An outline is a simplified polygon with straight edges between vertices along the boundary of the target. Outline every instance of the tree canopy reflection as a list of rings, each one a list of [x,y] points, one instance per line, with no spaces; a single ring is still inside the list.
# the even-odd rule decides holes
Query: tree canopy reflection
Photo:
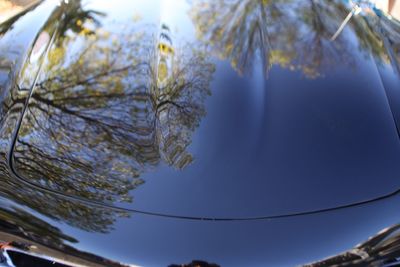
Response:
[[[307,78],[316,78],[336,66],[354,64],[352,53],[359,49],[367,51],[371,49],[373,54],[383,58],[384,49],[376,33],[372,32],[366,20],[360,19],[353,19],[348,26],[352,28],[360,43],[358,48],[349,38],[338,38],[334,41],[330,40],[347,15],[349,11],[342,1],[322,1],[308,0],[304,1],[284,0],[276,0],[272,1],[260,0],[231,1],[225,0],[212,1],[202,0],[194,0],[190,15],[196,28],[198,38],[212,47],[214,52],[221,58],[229,60],[233,68],[242,74],[251,70],[255,58],[259,57],[263,61],[265,74],[274,64],[293,70],[300,70]]]
[[[168,25],[163,25],[159,37],[151,34],[159,31],[158,26],[145,24],[138,21],[133,22],[120,31],[113,31],[108,28],[123,27],[117,24],[107,27],[100,25],[104,14],[94,11],[84,11],[78,1],[71,1],[71,4],[63,4],[64,15],[59,25],[56,41],[51,46],[27,108],[14,150],[14,166],[19,176],[39,185],[65,194],[109,204],[133,201],[132,196],[129,192],[142,184],[141,174],[163,163],[177,169],[186,168],[194,159],[187,149],[191,142],[191,135],[205,115],[204,100],[211,94],[210,83],[215,66],[207,60],[205,47],[184,43],[178,47],[170,35]],[[126,212],[91,207],[75,201],[58,201],[56,196],[45,193],[38,199],[36,190],[24,189],[21,195],[32,198],[30,204],[52,218],[61,219],[73,225],[89,231],[105,232],[110,230],[116,216],[129,216]],[[42,199],[48,199],[47,207],[39,208]]]

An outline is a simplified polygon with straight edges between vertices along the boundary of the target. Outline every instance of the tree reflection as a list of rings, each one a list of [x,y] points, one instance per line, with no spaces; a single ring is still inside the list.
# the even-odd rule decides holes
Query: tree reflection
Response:
[[[269,1],[261,0],[229,1],[221,0],[217,1],[195,0],[190,14],[200,40],[212,46],[214,51],[219,57],[229,60],[234,69],[241,73],[251,70],[255,58],[260,57],[264,65],[264,70],[266,74],[273,64],[293,70],[301,70],[306,77],[313,78],[326,73],[328,69],[345,64],[352,66],[354,62],[352,55],[356,49],[367,50],[371,49],[365,44],[372,45],[372,52],[381,56],[383,52],[382,47],[365,21],[361,19],[352,21],[348,26],[353,28],[356,35],[361,42],[360,47],[353,45],[349,38],[339,38],[334,41],[330,40],[347,15],[349,11],[342,1],[330,1],[332,2],[310,0],[304,1],[282,0]]]
[[[62,249],[64,241],[74,243],[79,242],[71,237],[64,234],[57,228],[37,218],[25,211],[17,208],[11,209],[7,209],[3,206],[0,210],[0,231],[5,231],[10,234],[12,234],[38,242],[45,245],[50,245],[55,246],[59,249]]]
[[[169,25],[163,24],[159,27],[136,21],[123,25],[101,25],[107,14],[84,8],[80,1],[70,1],[61,5],[50,18],[48,25],[57,25],[57,37],[50,48],[23,119],[13,153],[13,166],[19,176],[40,186],[72,196],[109,204],[133,201],[131,191],[144,183],[143,174],[162,164],[181,170],[194,160],[188,149],[191,143],[193,133],[206,113],[204,102],[211,93],[210,84],[215,67],[209,61],[208,45],[220,57],[228,60],[239,73],[250,71],[255,59],[260,56],[264,64],[265,73],[275,64],[288,69],[299,70],[307,77],[314,78],[325,73],[329,67],[353,64],[351,55],[355,46],[345,38],[339,37],[332,43],[330,39],[349,11],[339,2],[295,1],[290,0],[262,1],[223,1],[194,0],[190,15],[196,27],[198,36],[203,44],[185,43],[178,45],[170,31]],[[128,212],[91,206],[43,191],[38,192],[35,188],[10,186],[8,195],[55,220],[59,220],[88,231],[107,232],[118,217],[129,216]],[[377,47],[371,50],[378,55],[384,50],[364,19],[350,22],[355,34],[359,37],[361,49],[365,49],[370,44]],[[8,101],[5,110],[19,114],[26,100],[21,97]],[[161,32],[156,37],[150,32]]]
[[[191,15],[196,26],[197,34],[200,39],[213,46],[218,55],[222,58],[228,58],[231,62],[232,66],[237,69],[240,73],[252,66],[252,61],[256,52],[260,51],[264,60],[268,65],[269,53],[271,48],[267,19],[267,11],[266,6],[270,3],[267,1],[255,1],[251,0],[241,1],[203,1],[201,0],[194,3]],[[281,17],[281,12],[273,13],[274,17]],[[274,10],[279,11],[279,9]]]
[[[398,69],[397,70],[400,74],[400,22],[396,20],[391,19],[387,16],[382,15],[378,19],[374,21],[375,27],[379,28],[375,33],[371,33],[372,36],[376,36],[378,32],[382,33],[381,38],[378,39],[378,41],[383,41],[380,39],[386,39],[386,43],[384,48],[389,50],[392,56],[393,56],[392,61],[393,66]]]
[[[82,251],[75,248],[70,245],[80,242],[74,238],[65,234],[58,228],[22,209],[8,204],[2,200],[2,206],[0,209],[0,233],[1,245],[7,242],[7,247],[11,247],[20,249],[33,256],[45,255],[50,258],[56,259],[60,259],[60,251],[68,256],[68,262],[72,264],[85,265],[89,263],[94,264],[98,264],[102,266],[127,266],[117,262],[109,260],[100,256]]]
[[[148,32],[156,32],[156,27],[136,22],[121,31],[108,31],[95,16],[104,16],[96,11],[84,12],[74,0],[61,22],[57,41],[51,46],[40,77],[33,92],[20,129],[13,156],[14,166],[20,176],[41,186],[70,195],[109,204],[133,201],[129,192],[144,183],[140,175],[163,162],[177,169],[182,169],[194,160],[187,149],[191,142],[191,136],[205,114],[204,101],[210,93],[210,83],[214,67],[206,58],[204,48],[187,44],[181,47],[175,46],[167,25],[163,25],[160,36],[153,36]],[[26,190],[23,197],[32,197],[31,205],[53,218],[61,218],[71,224],[90,231],[108,231],[116,216],[127,216],[127,213],[94,208],[71,201],[57,201],[55,197],[50,199],[47,206],[41,210],[37,193]]]

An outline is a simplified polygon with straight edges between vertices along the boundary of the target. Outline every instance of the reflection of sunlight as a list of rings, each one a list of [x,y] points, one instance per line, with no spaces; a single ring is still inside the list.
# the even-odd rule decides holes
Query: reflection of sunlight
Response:
[[[176,12],[183,12],[188,9],[188,6],[185,0],[162,0],[160,6],[160,10],[161,12],[160,17],[162,21],[163,22],[167,24],[174,24],[170,22],[173,22],[176,20],[176,16],[177,16]]]

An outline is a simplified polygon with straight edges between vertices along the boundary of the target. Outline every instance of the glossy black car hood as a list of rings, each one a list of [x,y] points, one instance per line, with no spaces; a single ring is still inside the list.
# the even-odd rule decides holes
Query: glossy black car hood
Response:
[[[400,143],[396,126],[398,107],[393,105],[399,99],[396,91],[400,86],[397,62],[374,28],[374,17],[365,13],[354,15],[338,35],[334,36],[352,7],[344,2],[284,1],[240,1],[236,3],[200,0],[174,3],[170,1],[107,1],[101,2],[73,1],[59,5],[49,18],[53,26],[38,32],[29,61],[44,55],[44,61],[31,66],[40,66],[13,148],[12,167],[17,176],[34,185],[81,199],[128,209],[171,215],[216,218],[243,218],[294,213],[331,208],[366,201],[392,193],[400,188]]]

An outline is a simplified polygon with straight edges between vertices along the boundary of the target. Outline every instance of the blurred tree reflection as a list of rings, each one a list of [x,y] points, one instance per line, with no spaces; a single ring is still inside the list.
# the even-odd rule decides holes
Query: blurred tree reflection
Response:
[[[262,55],[263,60],[268,64],[269,54],[271,48],[267,17],[273,13],[275,18],[282,16],[278,9],[273,9],[279,12],[269,12],[265,7],[272,4],[268,1],[256,1],[252,0],[238,1],[222,1],[224,0],[212,1],[200,0],[194,2],[191,14],[193,20],[196,27],[198,37],[214,48],[218,56],[222,58],[228,58],[231,62],[232,66],[241,73],[252,65],[252,61],[256,52],[259,51]]]
[[[57,228],[37,218],[31,214],[21,209],[15,208],[8,208],[2,207],[0,210],[0,232],[4,231],[10,234],[13,234],[22,237],[27,238],[31,240],[40,242],[42,244],[55,246],[60,250],[63,246],[64,240],[73,243],[79,242],[77,240],[71,237],[64,234]]]
[[[339,38],[334,41],[330,40],[345,18],[349,11],[342,1],[322,1],[308,0],[304,1],[282,0],[267,1],[261,0],[230,1],[226,0],[211,1],[202,0],[193,0],[193,6],[190,13],[199,39],[212,47],[214,52],[222,59],[228,59],[235,70],[241,73],[251,70],[255,58],[260,57],[264,65],[264,70],[267,74],[271,66],[275,64],[285,68],[302,71],[306,77],[315,78],[333,68],[344,64],[352,66],[354,62],[352,55],[356,49],[367,50],[371,49],[372,53],[380,55],[384,52],[381,44],[363,19],[349,21],[349,27],[353,28],[356,35],[361,42],[360,47],[356,47],[348,38]]]
[[[78,240],[62,232],[62,230],[21,208],[10,204],[1,199],[0,218],[0,237],[2,245],[6,242],[12,247],[24,250],[28,253],[44,253],[50,257],[54,257],[59,259],[57,251],[61,251],[69,256],[67,260],[76,264],[85,265],[89,262],[93,264],[99,264],[99,266],[127,266],[117,262],[109,260],[100,256],[76,249],[70,244],[78,243]]]
[[[398,21],[394,21],[389,19],[385,16],[380,18],[379,25],[381,27],[383,34],[387,39],[388,43],[387,44],[390,48],[393,54],[394,60],[394,64],[396,65],[398,73],[400,73],[400,22]]]

